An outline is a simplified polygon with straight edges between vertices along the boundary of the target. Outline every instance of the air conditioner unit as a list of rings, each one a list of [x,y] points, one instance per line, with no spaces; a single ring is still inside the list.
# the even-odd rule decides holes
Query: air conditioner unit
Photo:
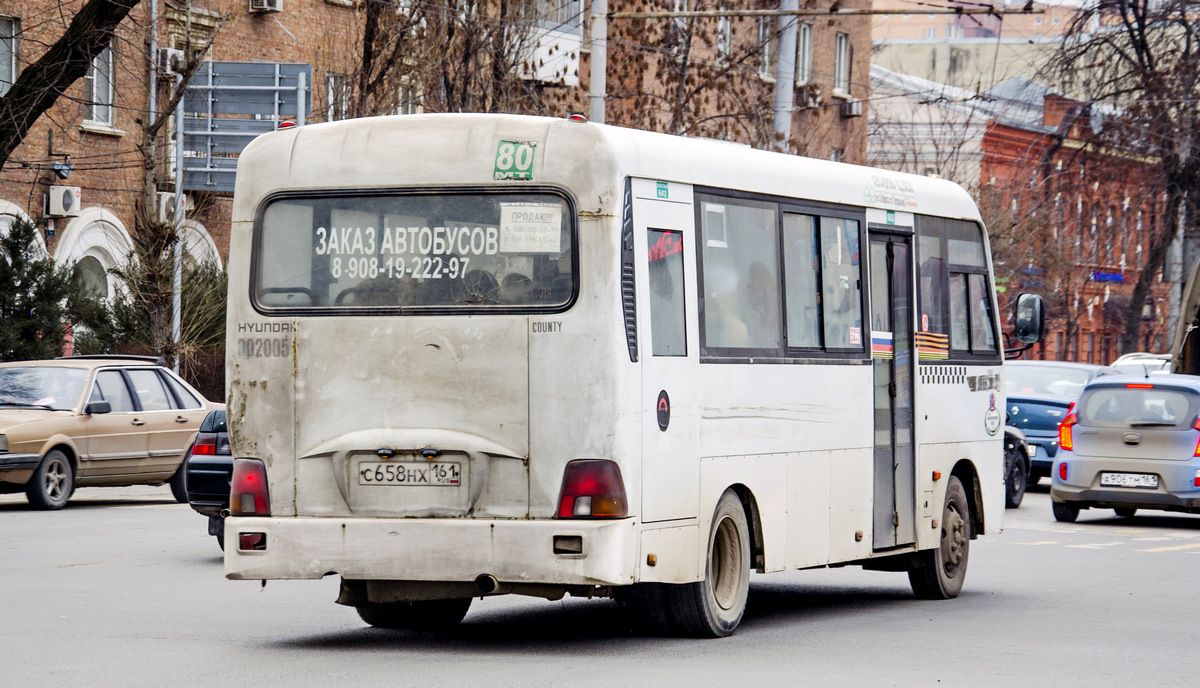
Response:
[[[53,217],[73,217],[78,215],[81,207],[81,187],[57,186],[49,187],[47,215]]]
[[[282,12],[282,0],[250,0],[249,5],[249,11],[253,13]]]
[[[157,70],[160,75],[172,75],[178,73],[180,69],[184,66],[184,51],[179,49],[167,48],[160,48],[158,52],[157,61]]]
[[[846,118],[858,117],[862,116],[862,99],[850,98],[842,102],[840,106],[840,113],[841,117]]]
[[[158,220],[166,222],[173,222],[175,217],[175,194],[172,192],[157,192],[157,196]],[[186,194],[183,197],[183,207],[185,211],[188,206],[188,198]]]

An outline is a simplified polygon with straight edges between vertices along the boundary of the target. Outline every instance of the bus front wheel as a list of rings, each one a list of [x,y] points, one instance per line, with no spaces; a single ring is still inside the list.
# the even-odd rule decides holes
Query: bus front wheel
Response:
[[[941,528],[940,542],[937,548],[920,552],[918,565],[908,573],[912,589],[919,598],[935,600],[956,598],[963,586],[967,569],[971,531],[971,519],[966,494],[961,482],[957,477],[951,476],[947,487],[945,501],[940,524]]]
[[[748,596],[751,553],[748,523],[742,503],[733,491],[725,491],[716,507],[708,540],[707,555],[704,579],[695,583],[666,586],[672,616],[679,633],[696,637],[726,637],[733,633],[743,617]]]

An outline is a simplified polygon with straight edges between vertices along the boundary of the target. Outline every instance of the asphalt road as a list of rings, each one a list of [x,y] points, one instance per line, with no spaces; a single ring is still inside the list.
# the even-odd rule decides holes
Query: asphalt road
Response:
[[[569,598],[558,602],[512,597],[477,600],[457,633],[448,637],[376,630],[362,624],[353,609],[335,605],[337,580],[256,583],[225,581],[215,539],[206,535],[205,519],[173,501],[165,488],[81,489],[63,512],[31,512],[20,495],[0,497],[0,685],[27,686],[503,686],[1041,686],[1192,685],[1200,604],[1200,517],[1154,514],[1121,520],[1108,511],[1083,512],[1077,524],[1054,523],[1044,487],[1008,516],[1004,534],[974,541],[965,591],[956,601],[928,602],[913,598],[904,575],[845,568],[754,576],[746,618],[735,636],[722,640],[688,640],[640,637],[613,602]]]

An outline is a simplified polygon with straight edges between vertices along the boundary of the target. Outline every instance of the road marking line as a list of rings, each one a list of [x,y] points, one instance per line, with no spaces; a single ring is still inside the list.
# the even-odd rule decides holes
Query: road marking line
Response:
[[[1121,542],[1110,542],[1108,543],[1097,543],[1078,545],[1067,545],[1068,548],[1097,549],[1125,544]]]
[[[1192,543],[1194,544],[1181,545],[1138,550],[1138,552],[1159,552],[1176,551],[1200,548],[1200,543]]]

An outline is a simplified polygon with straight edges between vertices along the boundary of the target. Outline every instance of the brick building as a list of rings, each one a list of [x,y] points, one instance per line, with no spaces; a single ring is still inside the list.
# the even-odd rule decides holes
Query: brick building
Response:
[[[873,165],[920,174],[936,174],[961,184],[975,196],[989,229],[1002,312],[1010,295],[1030,290],[1044,294],[1048,307],[1047,335],[1032,354],[1040,358],[1109,363],[1118,356],[1117,341],[1124,328],[1134,284],[1162,222],[1162,192],[1152,159],[1096,145],[1094,136],[1104,122],[1100,113],[1028,78],[1012,78],[979,93],[872,66],[873,96],[880,103],[871,110],[870,156]],[[1169,287],[1157,274],[1143,311],[1138,348],[1155,352],[1166,351]]]
[[[197,98],[189,100],[182,157],[186,170],[219,170],[213,174],[185,172],[186,216],[181,236],[192,259],[223,261],[227,253],[231,198],[228,185],[239,145],[285,121],[315,122],[357,115],[486,108],[559,116],[587,111],[589,4],[584,0],[536,0],[529,11],[505,25],[489,0],[421,4],[398,0],[393,6],[354,0],[145,0],[122,23],[110,49],[95,60],[87,78],[73,85],[35,125],[0,173],[0,233],[17,217],[37,221],[46,253],[62,264],[76,265],[98,291],[110,294],[119,284],[112,272],[130,257],[148,173],[158,193],[148,217],[173,213],[177,154],[173,134],[165,134],[145,162],[143,128],[160,116],[180,63],[207,48],[206,61],[293,69],[288,83],[303,89],[303,112],[263,109],[236,91],[220,92],[218,110],[231,108],[240,112],[222,121]],[[691,52],[692,64],[703,65],[687,118],[660,117],[670,71],[680,63],[676,19],[610,22],[608,123],[725,138],[770,148],[778,20],[741,17],[698,21]],[[801,18],[790,151],[862,163],[866,161],[866,123],[863,114],[869,58],[869,18],[813,16]],[[520,26],[525,39],[512,66],[520,83],[516,99],[477,101],[469,80],[458,85],[422,67],[458,44],[432,30],[438,23],[475,22],[478,30]],[[84,0],[0,0],[0,94],[60,36]],[[373,20],[399,35],[423,36],[427,45],[377,43],[381,51],[402,48],[393,79],[369,98],[361,97],[364,34]],[[609,10],[717,10],[694,0],[610,1]],[[215,124],[224,136],[196,133]],[[840,6],[869,7],[867,0],[853,0]],[[704,81],[719,72],[719,89]],[[203,83],[204,69],[190,83]]]
[[[1093,142],[1104,118],[1090,107],[1028,80],[997,89],[995,95],[1020,106],[1007,108],[1004,116],[990,121],[982,139],[981,204],[992,223],[993,251],[997,258],[997,280],[1007,292],[1034,291],[1044,294],[1048,305],[1048,334],[1034,351],[1036,358],[1110,364],[1118,355],[1118,338],[1123,333],[1133,288],[1163,219],[1164,189],[1153,161],[1126,150],[1108,149]],[[1142,312],[1138,348],[1161,353],[1170,345],[1167,334],[1169,284],[1163,281],[1162,266],[1158,266]]]

